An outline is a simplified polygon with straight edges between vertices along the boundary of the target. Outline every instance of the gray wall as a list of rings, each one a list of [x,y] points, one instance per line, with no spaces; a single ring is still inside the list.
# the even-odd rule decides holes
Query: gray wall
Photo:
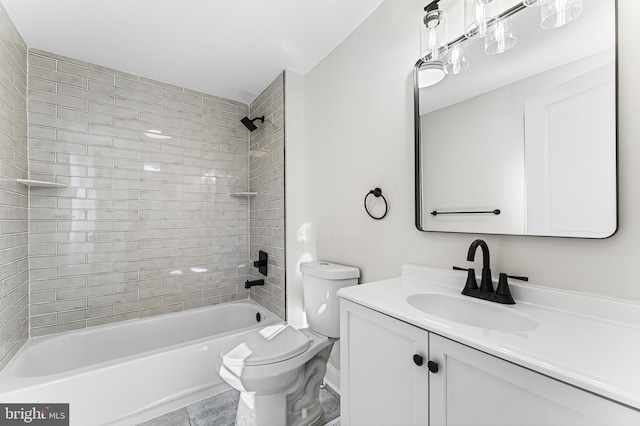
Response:
[[[0,369],[4,366],[26,340],[28,335],[28,209],[27,187],[16,182],[17,178],[27,179],[27,136],[26,83],[27,57],[26,46],[3,8],[0,4],[0,208]]]
[[[29,50],[29,154],[31,178],[68,184],[66,189],[32,189],[30,200],[31,335],[35,336],[176,311],[245,298],[249,295],[243,285],[248,273],[249,221],[247,200],[228,196],[232,192],[248,190],[248,133],[238,120],[249,112],[247,105],[37,50]],[[144,134],[151,129],[160,130],[171,139],[155,139]]]
[[[268,277],[263,277],[255,268],[251,268],[251,279],[265,278],[265,287],[252,287],[251,298],[281,317],[285,319],[285,268],[284,221],[285,217],[284,196],[284,75],[283,72],[262,92],[250,106],[250,118],[265,116],[264,125],[257,121],[258,129],[251,133],[250,140],[250,191],[258,192],[250,201],[250,226],[251,234],[250,255],[252,260],[257,260],[259,249],[269,254]]]

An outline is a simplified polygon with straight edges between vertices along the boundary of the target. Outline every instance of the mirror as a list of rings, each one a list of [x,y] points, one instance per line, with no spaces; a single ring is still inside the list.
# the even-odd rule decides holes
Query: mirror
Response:
[[[577,19],[559,28],[543,30],[540,24],[540,9],[519,4],[500,15],[510,17],[517,29],[517,44],[509,51],[496,55],[485,55],[484,39],[468,39],[461,37],[449,43],[449,53],[455,45],[464,48],[470,66],[462,73],[449,75],[433,86],[419,88],[420,72],[426,68],[426,62],[418,61],[414,70],[416,205],[416,227],[424,231],[574,237],[581,238],[607,238],[617,230],[617,166],[616,55],[616,0],[584,1],[583,11]]]

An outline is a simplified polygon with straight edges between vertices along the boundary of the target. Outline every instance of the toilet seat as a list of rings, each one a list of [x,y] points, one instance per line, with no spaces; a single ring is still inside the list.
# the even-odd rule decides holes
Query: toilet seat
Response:
[[[304,334],[289,325],[280,324],[252,331],[233,341],[222,349],[220,357],[222,364],[231,367],[267,365],[287,360],[304,352],[311,346],[311,340]]]

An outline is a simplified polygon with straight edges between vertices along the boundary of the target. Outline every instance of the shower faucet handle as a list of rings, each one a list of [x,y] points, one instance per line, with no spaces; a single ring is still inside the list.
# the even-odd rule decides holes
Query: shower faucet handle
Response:
[[[257,268],[262,275],[267,276],[268,255],[267,253],[263,251],[259,251],[259,260],[253,262],[253,266]]]

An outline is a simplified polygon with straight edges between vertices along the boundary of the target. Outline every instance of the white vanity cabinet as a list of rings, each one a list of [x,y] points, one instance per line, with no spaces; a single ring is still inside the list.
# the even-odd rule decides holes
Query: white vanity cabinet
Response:
[[[430,425],[439,425],[510,426],[517,425],[607,426],[640,425],[640,413],[632,409],[509,362],[437,335],[429,333],[430,359],[438,364],[438,372],[429,376]]]
[[[424,425],[428,424],[428,371],[426,367],[428,359],[428,333],[424,330],[348,301],[341,299],[341,421],[343,425],[381,426]],[[413,356],[422,357],[422,366],[417,365]],[[421,359],[415,358],[419,365]]]
[[[341,303],[341,402],[342,424],[346,426],[473,425],[537,425],[578,425],[582,426],[601,425],[619,426],[628,425],[640,425],[640,412],[583,390],[456,342],[345,299]],[[437,372],[429,372],[428,361],[437,363]],[[423,356],[421,367],[414,362],[413,354]]]

